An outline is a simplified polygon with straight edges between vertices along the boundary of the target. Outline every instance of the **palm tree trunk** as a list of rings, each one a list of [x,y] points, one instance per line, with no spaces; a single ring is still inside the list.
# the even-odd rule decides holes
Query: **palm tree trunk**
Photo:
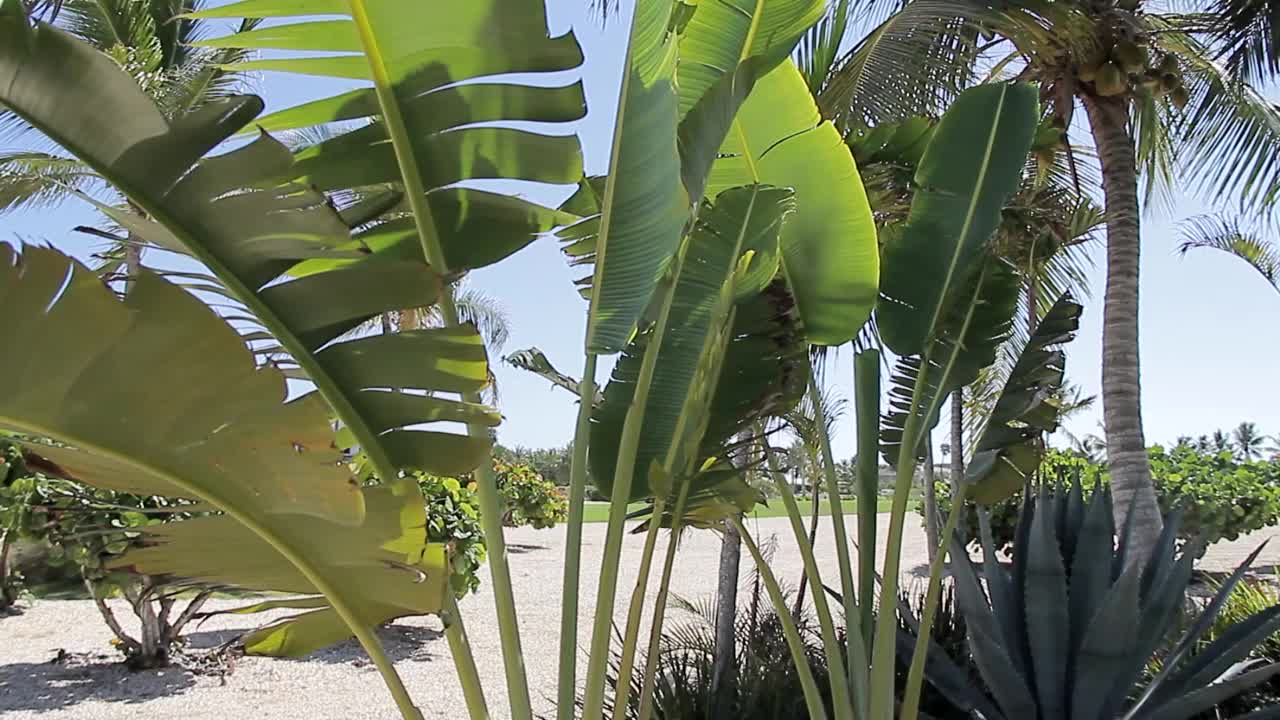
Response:
[[[964,481],[964,433],[963,388],[959,388],[952,393],[950,415],[951,449],[949,471],[949,479],[951,491],[951,512],[967,513],[967,508],[958,506],[956,502],[960,489]],[[962,543],[969,541],[964,530],[965,523],[961,522],[956,525],[956,534]],[[966,516],[961,515],[961,520]]]
[[[926,531],[928,559],[931,564],[937,554],[940,538],[939,512],[937,503],[936,484],[931,434],[926,432],[925,460],[922,470],[922,475],[926,521]]]
[[[17,598],[17,589],[11,581],[10,575],[9,560],[14,532],[7,528],[0,531],[0,611],[5,610],[14,604]]]
[[[963,416],[963,388],[959,388],[952,393],[951,402],[950,431],[951,435],[950,466],[950,481],[953,497],[957,491],[963,479],[964,469]]]
[[[810,523],[808,533],[809,548],[815,548],[820,517],[821,485],[821,478],[815,474],[812,482]],[[807,589],[807,574],[801,573],[792,615],[800,618]]]
[[[715,643],[712,680],[712,717],[728,717],[732,712],[734,689],[736,682],[736,655],[735,632],[737,605],[737,595],[741,548],[741,538],[733,524],[725,522],[720,556],[715,626]]]
[[[1084,98],[1099,157],[1104,189],[1107,230],[1107,273],[1103,325],[1102,393],[1105,429],[1117,527],[1122,526],[1129,513],[1133,514],[1131,542],[1138,552],[1129,554],[1139,562],[1146,561],[1162,529],[1145,443],[1141,412],[1139,345],[1139,275],[1140,237],[1135,148],[1129,126],[1128,103],[1121,98]]]

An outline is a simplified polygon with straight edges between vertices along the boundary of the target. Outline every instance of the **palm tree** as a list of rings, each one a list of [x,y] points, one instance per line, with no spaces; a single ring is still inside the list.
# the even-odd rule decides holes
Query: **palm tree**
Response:
[[[1232,439],[1228,434],[1220,429],[1214,431],[1210,440],[1210,446],[1214,452],[1221,453],[1228,452],[1232,452]]]
[[[181,17],[202,7],[202,0],[63,0],[36,4],[55,25],[113,57],[155,99],[165,116],[175,117],[245,90],[246,77],[226,68],[248,58],[248,50],[194,47],[190,44],[204,37],[207,22]],[[62,154],[21,118],[6,110],[0,110],[0,142],[23,141],[22,149],[0,149],[0,214],[14,210],[55,207],[69,200],[87,197],[134,212],[93,170],[80,161]],[[141,260],[143,241],[123,232],[108,218],[105,229],[78,228],[109,241],[110,246],[102,255],[104,273],[114,273],[124,264],[127,271],[136,272]],[[251,30],[259,21],[244,21],[238,31]]]
[[[1241,259],[1265,278],[1275,292],[1280,293],[1280,247],[1272,241],[1244,228],[1235,220],[1210,216],[1201,216],[1188,220],[1182,227],[1183,240],[1178,249],[1183,256],[1192,249],[1206,248],[1220,251]]]
[[[1165,13],[1139,0],[1027,0],[988,11],[961,0],[919,0],[907,3],[882,29],[904,14],[914,13],[916,33],[873,32],[877,39],[839,62],[826,87],[838,89],[854,85],[877,93],[839,104],[826,103],[848,127],[866,123],[867,108],[899,87],[918,88],[942,74],[948,82],[965,79],[963,73],[918,68],[920,62],[879,63],[874,81],[866,57],[927,57],[964,62],[975,57],[996,60],[990,75],[1036,82],[1058,128],[1070,129],[1075,109],[1082,106],[1096,153],[1107,224],[1107,275],[1104,312],[1102,397],[1117,516],[1123,519],[1133,508],[1135,537],[1141,547],[1154,544],[1161,527],[1147,456],[1141,414],[1138,347],[1140,224],[1140,178],[1145,182],[1145,201],[1166,199],[1175,171],[1214,200],[1237,198],[1247,209],[1267,208],[1274,202],[1280,169],[1272,160],[1280,150],[1280,115],[1239,72],[1234,74],[1216,61],[1232,51],[1218,17],[1204,12]],[[974,37],[974,27],[991,33],[991,42],[945,53]],[[930,93],[910,92],[908,96],[945,96],[951,85],[942,81]]]
[[[1238,454],[1243,461],[1249,462],[1262,456],[1264,443],[1266,438],[1257,431],[1256,424],[1252,422],[1241,422],[1232,433]]]

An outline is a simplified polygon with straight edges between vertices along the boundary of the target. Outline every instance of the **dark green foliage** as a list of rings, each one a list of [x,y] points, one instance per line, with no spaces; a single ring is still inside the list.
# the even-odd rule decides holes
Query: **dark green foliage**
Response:
[[[475,483],[467,478],[461,479],[434,476],[420,473],[417,477],[427,504],[428,541],[449,544],[452,570],[451,584],[456,596],[460,598],[478,589],[480,582],[477,572],[486,556]],[[527,465],[510,463],[494,458],[493,463],[503,501],[503,524],[509,527],[530,526],[540,529],[552,527],[566,518],[567,501],[559,489]]]
[[[1247,664],[1255,648],[1280,629],[1280,606],[1269,606],[1239,618],[1206,645],[1205,637],[1257,552],[1223,583],[1214,599],[1188,623],[1181,622],[1195,554],[1178,547],[1179,514],[1166,516],[1165,530],[1149,558],[1128,558],[1128,536],[1124,531],[1116,542],[1109,491],[1105,488],[1086,493],[1078,482],[1069,489],[1041,487],[1035,498],[1026,498],[1016,534],[1013,565],[1009,572],[994,562],[984,562],[985,591],[976,566],[966,559],[951,563],[957,602],[967,626],[969,657],[931,662],[925,673],[936,690],[963,711],[977,709],[987,720],[1110,720],[1121,716],[1130,720],[1189,720],[1279,673],[1280,664]],[[982,683],[962,684],[964,663],[971,661]],[[958,542],[953,546],[952,557],[967,558]],[[984,543],[984,556],[996,557],[990,543]]]
[[[747,602],[738,608],[735,631],[735,659],[738,677],[731,702],[732,713],[713,716],[711,712],[713,667],[715,654],[715,612],[713,598],[698,603],[676,600],[672,604],[685,611],[689,620],[664,630],[657,669],[653,711],[654,720],[699,720],[726,717],[738,720],[803,720],[808,717],[802,690],[777,614],[761,586],[754,582],[739,593],[747,595]],[[809,614],[796,618],[811,670],[819,688],[829,688],[828,673],[817,624]],[[637,718],[644,663],[641,659],[631,680],[630,706],[624,718]],[[619,681],[616,655],[607,677],[610,699]],[[605,710],[612,712],[612,703],[609,699]],[[830,698],[823,697],[830,713]]]
[[[456,597],[460,598],[478,589],[481,582],[477,573],[486,556],[479,518],[480,510],[473,484],[463,485],[458,479],[419,474],[418,481],[427,505],[427,538],[429,542],[440,542],[448,544],[451,569],[451,586]]]
[[[43,459],[21,452],[17,446],[6,443],[0,451],[0,527],[8,540],[21,539],[46,545],[44,564],[50,568],[66,568],[82,578],[103,617],[117,638],[113,644],[124,653],[126,662],[136,669],[167,666],[171,649],[180,641],[181,632],[202,606],[210,591],[199,590],[183,604],[176,595],[178,588],[168,584],[169,579],[138,574],[108,566],[128,549],[144,542],[144,528],[195,516],[199,511],[187,502],[159,496],[144,496],[92,487],[42,474]],[[122,629],[110,608],[99,599],[119,594],[129,602],[142,631],[134,637]],[[0,578],[6,597],[15,594],[17,577]],[[0,557],[0,571],[11,576],[6,557]]]
[[[1183,518],[1179,539],[1186,541],[1197,539],[1208,545],[1221,540],[1235,540],[1244,534],[1276,524],[1280,519],[1280,460],[1241,462],[1230,450],[1214,451],[1183,442],[1169,450],[1155,445],[1148,450],[1160,508],[1165,513],[1181,510]],[[1040,470],[1040,477],[1051,483],[1068,483],[1078,475],[1085,490],[1091,489],[1100,481],[1109,482],[1108,469],[1072,453],[1054,450],[1048,453]],[[997,549],[1008,549],[1014,538],[1019,500],[1014,498],[990,507],[993,538]],[[961,522],[967,536],[975,545],[979,536],[975,514],[971,510]],[[944,483],[938,483],[939,511],[945,517],[950,510],[950,488]]]

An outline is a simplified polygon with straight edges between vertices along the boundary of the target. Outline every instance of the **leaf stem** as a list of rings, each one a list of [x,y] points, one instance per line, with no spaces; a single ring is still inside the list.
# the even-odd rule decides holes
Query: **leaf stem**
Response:
[[[804,573],[813,589],[812,596],[821,631],[824,650],[830,670],[832,698],[835,718],[839,720],[863,714],[855,711],[854,701],[850,696],[851,687],[858,707],[865,701],[865,674],[852,668],[848,671],[849,684],[839,681],[846,676],[846,668],[832,615],[827,600],[818,566],[791,486],[778,466],[777,460],[772,453],[766,453],[769,472],[781,498],[802,560]],[[865,650],[855,615],[854,620],[845,622],[847,635],[858,635],[856,642],[860,655],[849,655],[849,665],[865,660]],[[757,422],[757,433],[763,438],[763,427]]]
[[[474,720],[488,720],[490,716],[479,675],[461,614],[451,587],[446,586],[444,603],[442,609],[446,617],[445,632],[457,675],[462,686],[469,719]]]
[[[652,712],[656,679],[656,674],[670,583],[675,563],[675,557],[683,531],[683,518],[691,482],[685,481],[682,485],[672,513],[671,526],[664,564],[651,622],[649,641],[645,657],[645,666],[640,698],[639,720],[648,720]]]
[[[587,353],[579,389],[580,404],[575,431],[570,477],[565,556],[561,600],[561,621],[557,691],[557,720],[574,720],[576,683],[578,614],[580,585],[580,566],[586,479],[592,405],[595,394],[595,377],[598,356],[594,353]]]
[[[642,554],[640,568],[630,602],[621,655],[617,674],[618,680],[615,692],[613,720],[626,720],[627,710],[631,686],[630,679],[634,668],[639,630],[651,565],[663,513],[665,509],[665,499],[659,495],[655,500]]]
[[[782,628],[802,687],[809,718],[813,720],[826,720],[827,716],[822,696],[814,678],[804,646],[794,619],[791,615],[776,578],[769,567],[756,544],[738,516],[734,515],[730,518],[751,554],[769,595]],[[815,596],[820,592],[815,587]]]
[[[583,718],[588,719],[600,718],[603,712],[604,689],[622,538],[641,434],[649,393],[669,318],[675,289],[688,245],[687,241],[682,244],[673,264],[659,287],[660,311],[642,360],[631,404],[625,416],[616,464],[597,599],[586,684]]]
[[[857,619],[861,617],[855,588],[852,564],[841,499],[822,396],[817,384],[817,377],[811,364],[809,376],[809,393],[814,412],[816,429],[821,454],[840,573],[843,609],[847,628],[846,634],[848,663],[847,674],[841,673],[849,687],[861,682],[853,677],[857,664],[865,664],[865,646],[860,654],[855,654],[862,639],[861,634],[856,625]],[[814,585],[814,596],[820,595],[820,585]],[[833,687],[838,683],[833,680]]]
[[[931,564],[926,595],[904,692],[902,706],[898,716],[900,720],[916,720],[919,714],[919,705],[928,653],[930,636],[941,594],[941,578],[948,550],[952,547],[951,539],[954,535],[958,519],[963,514],[968,485],[957,479],[958,484],[948,517],[940,536],[939,546]]]
[[[878,493],[879,487],[879,453],[880,353],[874,349],[867,349],[854,357],[855,405],[857,428],[857,509],[859,561],[859,578],[858,587],[864,598],[861,608],[861,628],[864,641],[872,637],[874,618],[874,603],[869,600],[875,596]]]

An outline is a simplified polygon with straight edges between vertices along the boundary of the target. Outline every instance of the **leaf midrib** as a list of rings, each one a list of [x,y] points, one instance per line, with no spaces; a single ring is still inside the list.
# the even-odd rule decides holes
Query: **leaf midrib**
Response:
[[[1003,86],[995,107],[994,119],[989,134],[968,208],[943,281],[924,339],[927,344],[936,332],[939,319],[966,245],[975,217],[975,211],[982,196],[982,188],[985,186],[998,133],[1001,123],[1002,112],[1009,87]]]

